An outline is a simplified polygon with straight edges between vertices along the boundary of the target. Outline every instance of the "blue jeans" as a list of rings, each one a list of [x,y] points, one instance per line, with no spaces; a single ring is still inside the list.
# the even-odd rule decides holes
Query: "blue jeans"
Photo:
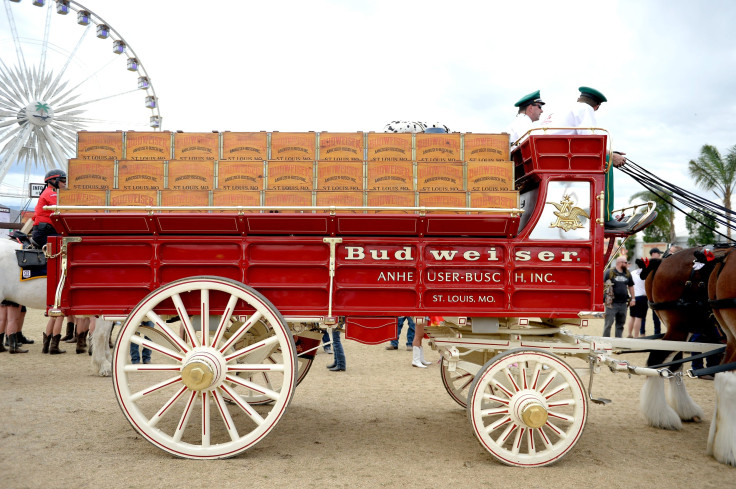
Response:
[[[324,351],[326,352],[330,351],[331,347],[331,346],[326,344],[329,343],[330,339],[329,335],[327,331],[328,330],[324,330],[322,338],[322,342]]]
[[[661,334],[661,325],[660,320],[656,313],[652,310],[652,315],[654,326],[654,335],[658,335]],[[642,320],[641,324],[640,333],[641,336],[645,336],[645,329],[646,315]]]
[[[130,348],[131,364],[139,364],[141,360],[139,346],[131,341]],[[151,354],[151,350],[147,348],[143,348],[142,354],[142,358],[144,363],[150,363]],[[150,340],[150,338],[146,337],[144,338]]]
[[[406,336],[406,346],[412,346],[415,334],[415,323],[412,317],[398,317],[397,320],[398,322],[397,337],[394,341],[392,339],[390,343],[393,347],[398,348],[398,341],[404,324],[404,320],[408,321],[408,330]]]
[[[332,334],[333,344],[332,344],[334,355],[334,363],[337,368],[346,369],[346,359],[343,347],[341,341],[340,332],[338,329],[334,329]]]

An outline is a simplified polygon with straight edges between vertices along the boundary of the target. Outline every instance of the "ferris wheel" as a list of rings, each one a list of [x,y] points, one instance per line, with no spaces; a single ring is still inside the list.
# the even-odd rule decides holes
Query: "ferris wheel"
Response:
[[[77,2],[69,0],[45,1],[3,0],[5,15],[0,14],[0,197],[26,197],[30,177],[54,168],[67,168],[68,158],[73,158],[76,151],[76,135],[78,131],[160,130],[162,121],[157,97],[149,76],[132,47],[109,23]]]

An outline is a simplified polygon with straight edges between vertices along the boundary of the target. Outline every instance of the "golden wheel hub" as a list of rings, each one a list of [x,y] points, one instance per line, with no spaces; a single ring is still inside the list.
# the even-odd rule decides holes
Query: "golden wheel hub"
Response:
[[[182,382],[190,389],[196,391],[201,391],[209,388],[212,384],[215,376],[213,370],[206,362],[200,361],[195,361],[189,363],[184,366],[181,372]]]
[[[536,429],[545,425],[548,417],[547,410],[541,404],[533,403],[523,408],[521,415],[522,420],[528,427]]]

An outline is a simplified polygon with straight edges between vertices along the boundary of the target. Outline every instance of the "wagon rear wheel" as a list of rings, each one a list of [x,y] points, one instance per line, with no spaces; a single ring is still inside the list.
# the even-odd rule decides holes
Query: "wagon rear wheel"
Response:
[[[582,434],[587,418],[587,402],[582,382],[573,369],[557,357],[541,350],[527,349],[516,349],[497,355],[483,366],[470,387],[468,399],[468,415],[474,431],[480,443],[500,461],[509,465],[522,466],[543,466],[555,462],[571,450]]]
[[[181,457],[196,459],[227,458],[241,453],[265,437],[277,424],[291,399],[296,383],[297,361],[293,338],[285,320],[272,304],[255,290],[236,281],[217,277],[192,277],[170,283],[151,293],[136,306],[123,325],[114,352],[113,382],[116,396],[126,418],[145,439],[168,452]],[[132,343],[153,351],[150,364],[131,364],[129,350]],[[152,321],[157,334],[151,335],[150,329],[140,324],[145,321]],[[250,379],[268,373],[269,383]],[[161,318],[173,314],[179,321],[167,322]],[[251,402],[254,398],[270,400],[268,404]]]

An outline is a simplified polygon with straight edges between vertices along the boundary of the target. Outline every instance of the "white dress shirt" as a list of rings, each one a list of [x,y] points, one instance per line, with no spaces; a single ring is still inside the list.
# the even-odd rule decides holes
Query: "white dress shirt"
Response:
[[[510,135],[509,142],[512,147],[516,141],[532,128],[534,124],[532,120],[524,113],[519,113],[515,118],[509,127],[507,131]]]
[[[538,134],[581,135],[593,134],[591,130],[586,129],[597,127],[595,116],[595,109],[586,103],[576,102],[569,110],[560,112],[554,112],[547,115],[544,119],[539,120],[535,127],[546,128],[572,127],[581,129],[550,129],[546,131],[539,131]]]

